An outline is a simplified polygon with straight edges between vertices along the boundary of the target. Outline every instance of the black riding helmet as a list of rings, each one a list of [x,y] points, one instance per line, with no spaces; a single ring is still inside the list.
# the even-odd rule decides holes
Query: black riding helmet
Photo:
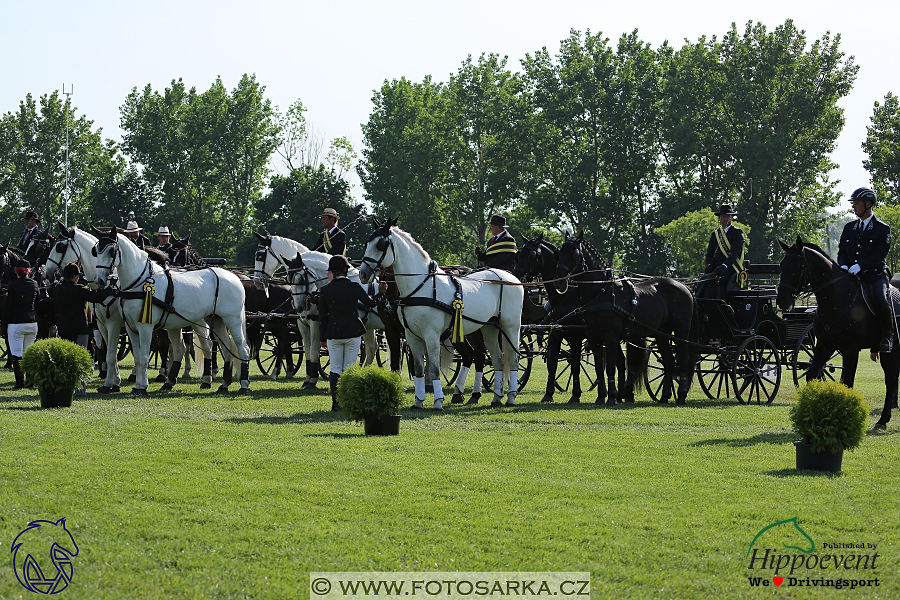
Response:
[[[851,195],[849,200],[852,202],[858,200],[869,201],[873,205],[877,202],[877,198],[875,192],[870,188],[862,187],[855,190]]]

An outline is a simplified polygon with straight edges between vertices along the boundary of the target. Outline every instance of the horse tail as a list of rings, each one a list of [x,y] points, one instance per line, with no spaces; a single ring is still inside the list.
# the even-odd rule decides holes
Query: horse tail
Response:
[[[639,392],[643,389],[648,370],[649,353],[645,347],[628,342],[627,345],[627,371],[634,374],[633,384],[635,392]]]

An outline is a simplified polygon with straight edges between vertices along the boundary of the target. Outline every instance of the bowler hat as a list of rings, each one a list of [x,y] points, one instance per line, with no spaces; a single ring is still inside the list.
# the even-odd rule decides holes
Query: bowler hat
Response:
[[[348,259],[342,255],[333,255],[329,261],[328,270],[333,272],[344,272],[349,271],[351,266]]]
[[[718,212],[713,213],[717,216],[725,214],[734,216],[738,214],[733,210],[733,207],[729,204],[722,204],[719,208]]]
[[[325,208],[320,216],[320,217],[329,216],[339,220],[339,216],[336,210],[332,208]]]
[[[27,220],[35,220],[39,223],[42,221],[36,212],[32,210],[28,210],[25,214],[24,219]]]
[[[491,216],[489,223],[491,225],[499,226],[503,228],[507,228],[506,222],[506,218],[502,216],[496,214]]]

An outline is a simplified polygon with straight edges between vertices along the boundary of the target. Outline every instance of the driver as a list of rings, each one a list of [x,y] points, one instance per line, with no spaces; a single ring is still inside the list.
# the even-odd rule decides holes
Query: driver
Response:
[[[846,224],[840,238],[837,261],[841,268],[858,277],[859,281],[866,287],[878,320],[881,324],[883,337],[878,348],[878,352],[891,352],[893,345],[895,329],[894,318],[888,298],[889,291],[885,260],[891,244],[891,227],[875,216],[872,209],[877,200],[875,192],[869,188],[858,188],[851,195],[852,208],[858,219]]]

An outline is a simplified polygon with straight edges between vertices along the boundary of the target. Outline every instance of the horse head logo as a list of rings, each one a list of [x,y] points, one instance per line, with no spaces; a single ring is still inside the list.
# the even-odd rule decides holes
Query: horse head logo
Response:
[[[756,535],[748,548],[747,554],[748,558],[755,543],[762,535],[768,531],[790,523],[793,527],[781,527],[774,532],[783,540],[786,536],[789,541],[803,545],[790,545],[782,540],[782,545],[784,548],[797,550],[806,554],[810,554],[814,552],[815,548],[815,544],[812,538],[798,525],[796,515],[794,518],[773,523],[765,527]],[[794,537],[798,531],[802,538]],[[807,545],[807,541],[809,548],[801,547]]]
[[[31,522],[15,539],[11,549],[16,576],[21,585],[32,592],[43,594],[56,594],[65,589],[71,581],[74,570],[72,560],[78,554],[79,550],[72,535],[66,528],[65,517],[56,522],[41,520]],[[56,568],[54,572],[49,563]]]

